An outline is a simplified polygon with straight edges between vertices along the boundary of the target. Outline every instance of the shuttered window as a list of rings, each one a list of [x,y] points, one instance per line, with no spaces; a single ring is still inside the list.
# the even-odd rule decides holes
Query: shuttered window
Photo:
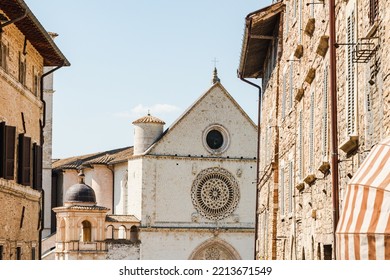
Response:
[[[286,74],[283,74],[282,83],[283,83],[282,88],[282,118],[285,118],[286,114]]]
[[[355,28],[354,13],[353,10],[347,18],[347,44],[348,42],[347,49],[347,134],[348,136],[356,134],[355,133],[356,126],[355,121],[355,74],[353,58],[353,52],[355,40]]]
[[[290,62],[290,66],[289,87],[289,110],[291,110],[293,106],[293,79],[294,69],[293,64],[294,63]]]
[[[289,210],[288,208],[289,213],[292,213],[293,211],[293,198],[294,194],[293,181],[293,163],[291,160],[289,163],[289,169],[288,173],[289,178],[288,178],[289,196]]]
[[[280,189],[280,212],[281,216],[284,216],[285,214],[285,199],[284,178],[284,168],[281,168],[280,172],[280,185],[279,183]]]
[[[0,125],[0,177],[9,180],[14,180],[15,155],[15,148],[16,128],[12,126],[7,126],[3,121]]]
[[[326,65],[324,69],[323,88],[323,106],[322,127],[322,152],[323,160],[327,160],[328,154],[328,68]]]
[[[26,84],[26,62],[25,58],[22,57],[21,53],[19,53],[19,82],[24,85]]]
[[[34,143],[33,146],[33,188],[37,190],[41,190],[42,188],[42,147]]]
[[[18,159],[18,183],[26,186],[30,186],[31,184],[31,138],[29,137],[24,136],[23,134],[19,134]]]
[[[314,125],[315,105],[315,100],[314,91],[311,91],[310,98],[310,115],[309,134],[309,172],[311,172],[313,171],[314,161]]]
[[[372,26],[378,18],[379,10],[379,1],[377,0],[370,0],[370,4],[369,21]]]
[[[303,0],[299,0],[299,22],[298,26],[299,38],[299,42],[301,45],[302,41],[302,15],[303,9],[302,4]]]
[[[299,119],[298,138],[298,175],[300,180],[304,179],[303,178],[303,114],[301,110],[299,113]]]

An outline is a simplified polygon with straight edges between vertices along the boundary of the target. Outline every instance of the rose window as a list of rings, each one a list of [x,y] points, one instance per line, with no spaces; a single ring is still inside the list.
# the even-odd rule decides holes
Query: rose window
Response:
[[[193,183],[192,190],[192,201],[195,207],[201,215],[209,219],[216,220],[222,219],[230,215],[236,209],[239,199],[239,190],[237,182],[235,180],[233,175],[224,169],[220,168],[210,168],[200,172]]]

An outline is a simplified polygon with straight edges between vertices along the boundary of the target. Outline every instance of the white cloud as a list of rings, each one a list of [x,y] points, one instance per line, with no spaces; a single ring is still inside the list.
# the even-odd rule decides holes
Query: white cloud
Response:
[[[180,108],[176,106],[169,104],[155,104],[150,106],[146,106],[142,104],[138,104],[137,106],[133,107],[130,111],[118,112],[114,114],[117,117],[123,118],[127,118],[129,119],[143,116],[149,113],[154,116],[159,117],[159,115],[164,115],[177,112],[181,109]]]

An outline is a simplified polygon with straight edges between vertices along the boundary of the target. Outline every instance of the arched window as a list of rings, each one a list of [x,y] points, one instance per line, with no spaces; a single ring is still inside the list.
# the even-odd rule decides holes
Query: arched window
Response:
[[[81,240],[83,242],[91,242],[91,224],[90,222],[85,220],[85,221],[82,222]]]
[[[138,228],[136,226],[132,226],[130,230],[130,241],[133,242],[137,242],[138,240]]]
[[[126,227],[124,226],[120,226],[118,230],[118,239],[126,239]]]
[[[111,225],[109,225],[106,229],[106,239],[113,239],[114,237],[114,227]]]

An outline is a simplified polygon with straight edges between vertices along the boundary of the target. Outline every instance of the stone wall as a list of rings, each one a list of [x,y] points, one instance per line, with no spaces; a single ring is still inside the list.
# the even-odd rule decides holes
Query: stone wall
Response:
[[[332,257],[334,248],[333,237],[334,230],[333,224],[332,183],[329,167],[331,160],[329,74],[329,56],[328,45],[329,13],[327,3],[323,5],[307,5],[301,10],[302,0],[285,1],[286,9],[279,27],[279,60],[268,83],[264,88],[262,112],[260,170],[259,168],[260,186],[258,226],[257,258],[272,259],[322,259]],[[337,89],[339,168],[340,208],[344,197],[344,190],[349,180],[373,146],[389,135],[389,85],[388,72],[389,68],[387,46],[389,16],[385,14],[384,9],[379,8],[379,19],[374,27],[368,24],[369,4],[350,1],[336,1],[336,41],[340,46],[336,49],[337,65]],[[347,49],[346,26],[348,11],[354,7],[356,25],[355,38],[376,37],[375,46],[379,46],[375,54],[364,63],[353,63],[355,70],[355,119],[356,129],[354,135],[347,135]],[[358,140],[358,146],[346,152],[340,148],[356,135]],[[300,56],[296,55],[298,46],[304,49]],[[379,7],[386,7],[385,1],[379,1]]]
[[[41,208],[40,193],[27,186],[22,186],[16,183],[18,166],[17,141],[18,134],[23,134],[31,138],[31,143],[41,144],[41,131],[40,124],[43,108],[39,93],[39,77],[43,70],[43,58],[27,39],[25,54],[23,54],[25,36],[12,24],[3,28],[1,35],[1,43],[4,54],[0,68],[0,122],[4,122],[8,126],[16,126],[14,180],[8,180],[0,179],[0,246],[3,246],[3,259],[38,259],[40,251],[39,244],[39,235],[40,221],[39,216]],[[19,55],[26,64],[26,75],[24,85],[19,80]]]

